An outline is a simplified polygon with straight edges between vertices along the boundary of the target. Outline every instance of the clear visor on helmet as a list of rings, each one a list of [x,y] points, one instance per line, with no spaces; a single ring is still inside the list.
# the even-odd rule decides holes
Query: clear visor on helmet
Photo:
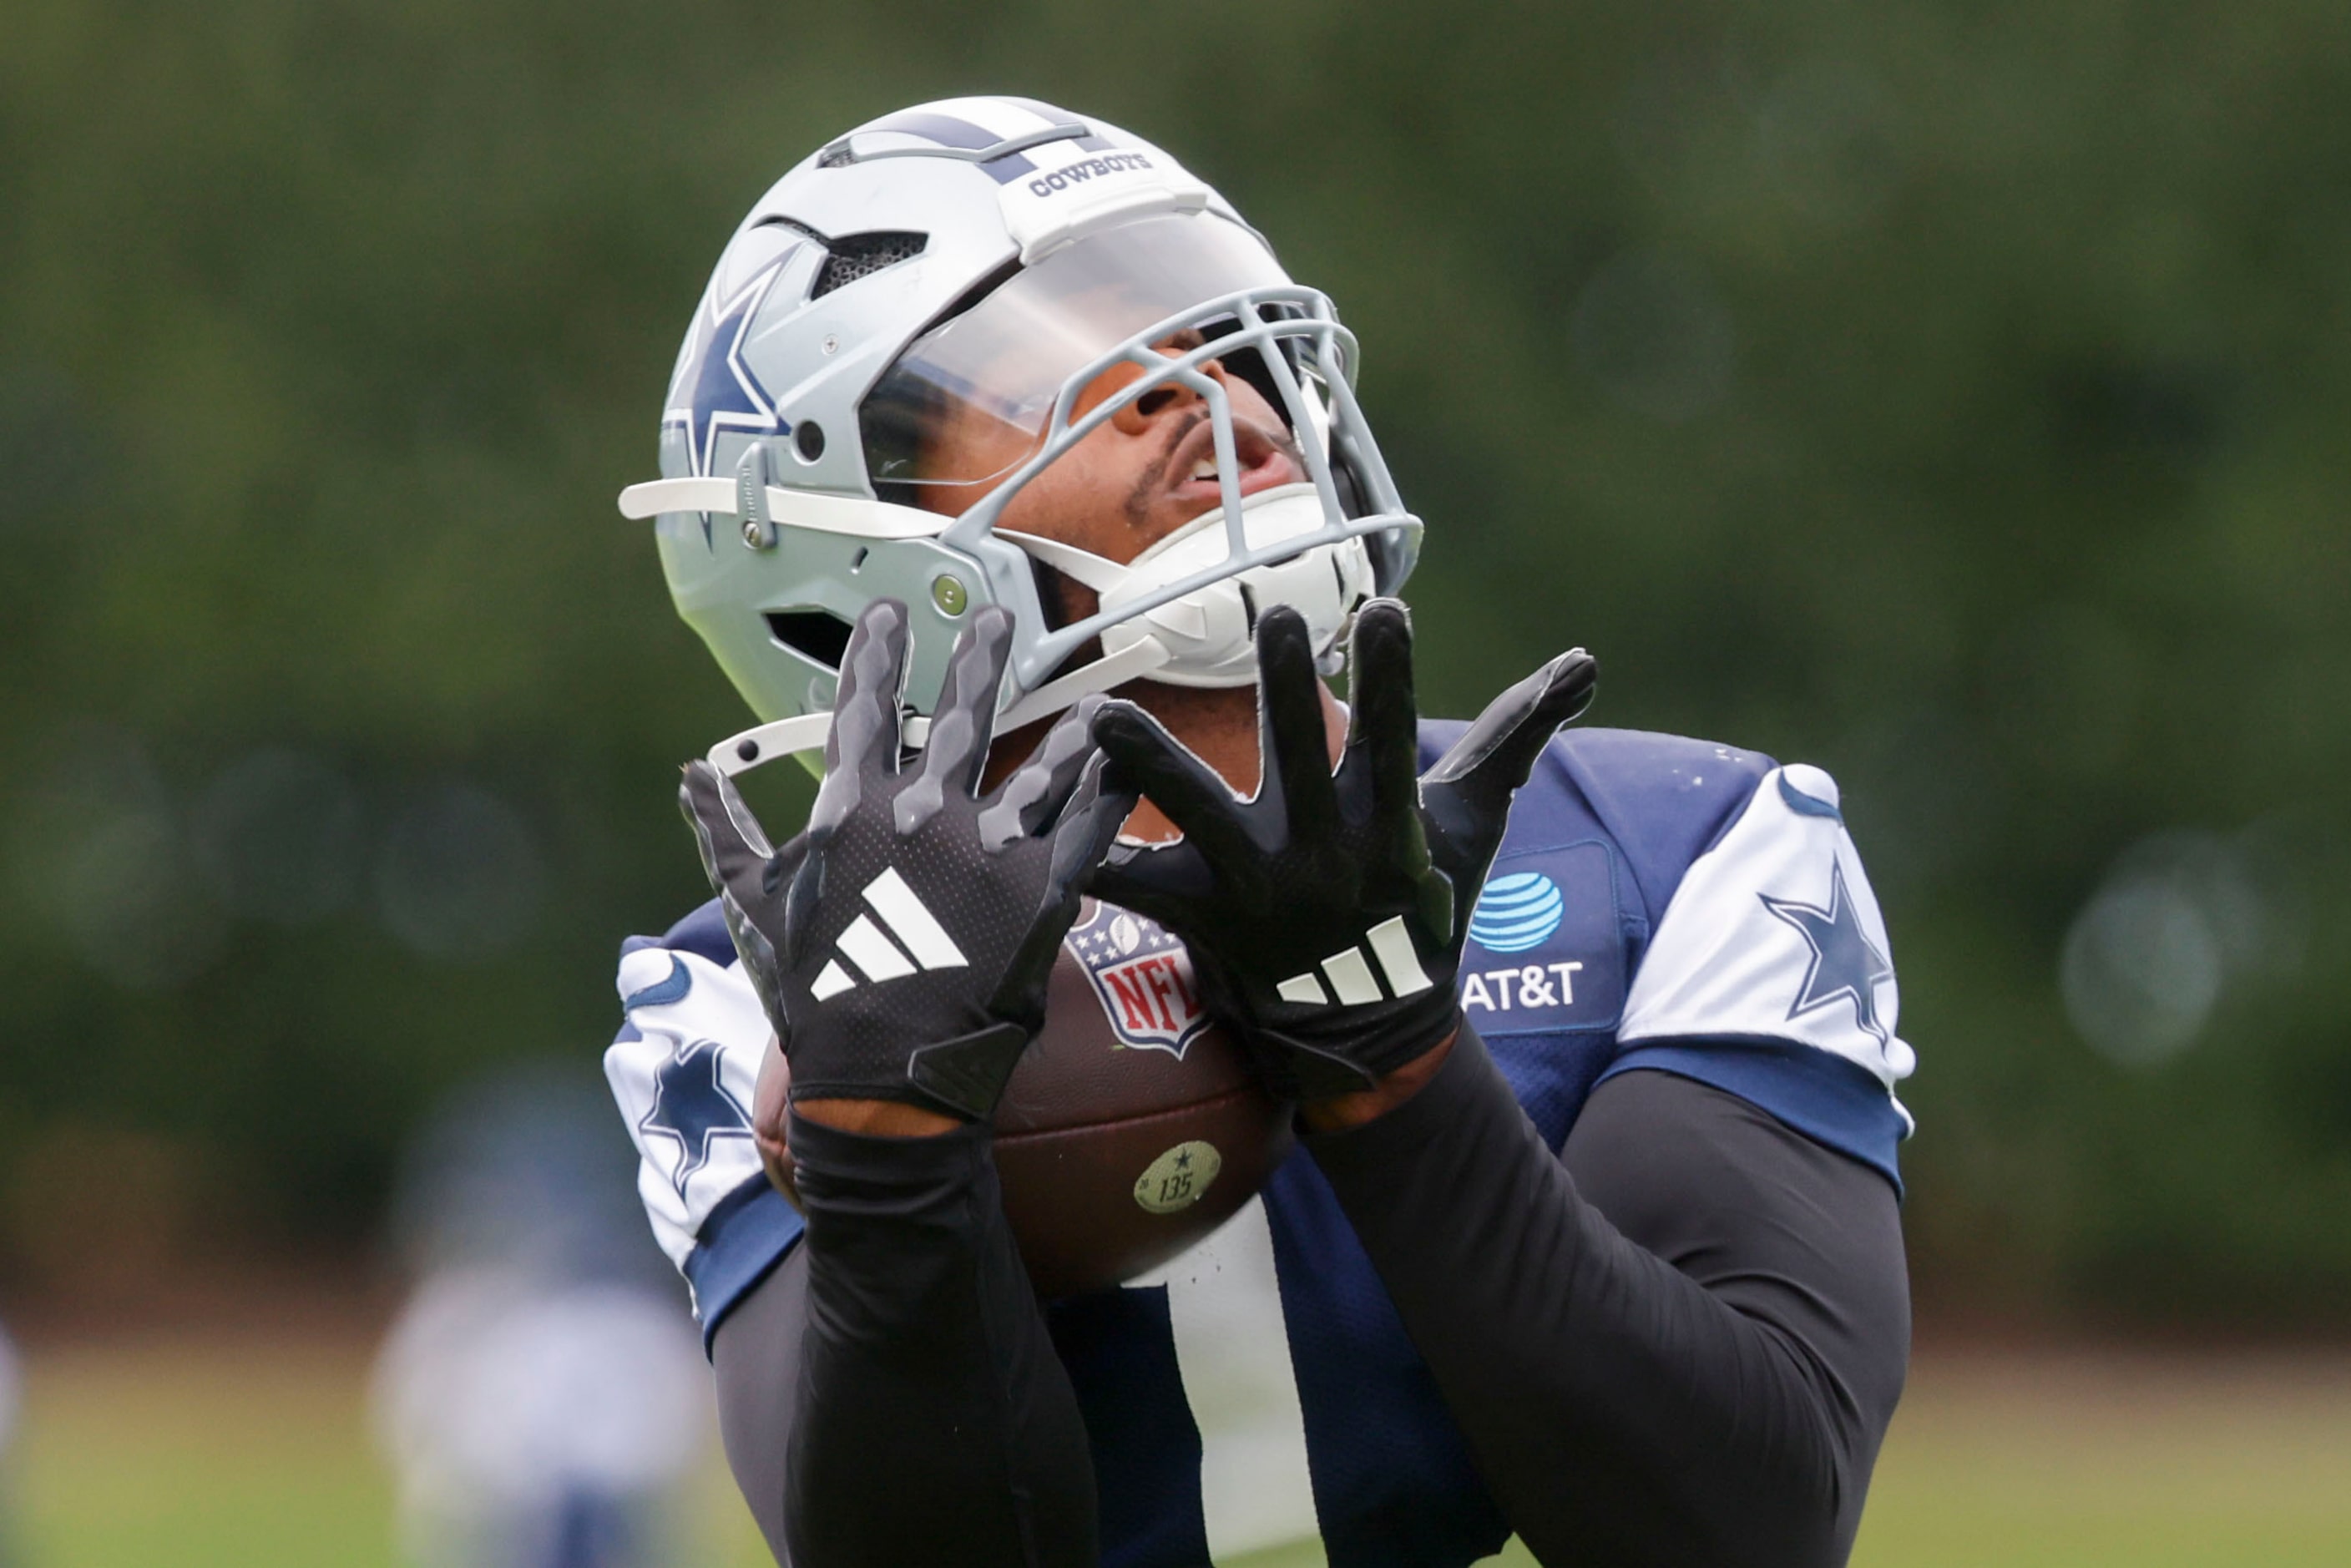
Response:
[[[1155,325],[1224,297],[1289,283],[1262,242],[1238,225],[1206,213],[1147,219],[1079,240],[1012,276],[977,302],[930,329],[907,348],[864,401],[861,418],[870,474],[885,499],[897,486],[984,487],[1001,480],[1042,446],[1057,399],[1073,374]],[[1188,348],[1237,324],[1229,317],[1193,320],[1169,348]],[[1122,365],[1080,396],[1092,402],[1141,372]],[[1243,350],[1228,368],[1254,382],[1266,374],[1252,350]],[[960,511],[950,496],[933,493],[932,506]],[[1269,396],[1271,406],[1288,417],[1284,398]],[[1284,351],[1298,366],[1301,350],[1285,342]]]

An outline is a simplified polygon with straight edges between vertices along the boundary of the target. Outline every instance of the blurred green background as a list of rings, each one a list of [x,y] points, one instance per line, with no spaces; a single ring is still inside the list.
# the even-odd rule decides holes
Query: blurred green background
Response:
[[[2210,1356],[2037,1351],[2025,1354],[1946,1352],[1921,1358],[1882,1457],[1853,1562],[1862,1568],[2334,1568],[2351,1557],[2351,1360],[2309,1354]],[[36,1376],[33,1408],[47,1416],[27,1435],[19,1471],[21,1563],[44,1568],[395,1568],[392,1483],[369,1450],[358,1393],[365,1361],[347,1348],[229,1337],[195,1357],[183,1343],[53,1350]],[[675,1499],[677,1568],[771,1568],[725,1470],[713,1462]],[[1319,1562],[1277,1552],[1236,1568],[1320,1568]],[[1531,1568],[1531,1559],[1512,1550],[1492,1568]]]
[[[17,0],[0,32],[0,913],[12,1001],[0,1063],[0,1309],[37,1323],[153,1312],[201,1281],[366,1282],[402,1138],[447,1088],[500,1059],[595,1060],[615,1024],[613,947],[704,896],[672,796],[675,766],[739,724],[739,704],[670,610],[647,530],[617,518],[612,495],[652,472],[660,393],[707,268],[749,202],[812,145],[888,108],[960,91],[1017,91],[1106,116],[1166,145],[1233,199],[1363,337],[1363,397],[1429,541],[1415,585],[1430,707],[1460,712],[1572,641],[1603,658],[1597,722],[1700,735],[1831,768],[1894,931],[1920,1134],[1904,1151],[1920,1318],[1928,1329],[2337,1338],[2351,1322],[2351,937],[2343,781],[2351,760],[2351,28],[2322,0],[1984,0],[1584,6],[1269,0],[1151,8],[1051,4],[241,0]]]

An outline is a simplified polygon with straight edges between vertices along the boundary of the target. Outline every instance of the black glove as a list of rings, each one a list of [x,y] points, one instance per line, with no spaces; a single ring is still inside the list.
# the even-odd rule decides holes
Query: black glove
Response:
[[[737,951],[786,1051],[793,1101],[842,1098],[901,1100],[978,1121],[988,1118],[1020,1052],[1042,1022],[1046,979],[1079,905],[1078,886],[1132,809],[1134,796],[1103,787],[1103,763],[1088,733],[1098,697],[1065,713],[1028,760],[989,796],[977,796],[1011,638],[1011,615],[995,605],[979,608],[956,644],[918,771],[901,773],[900,698],[908,643],[904,605],[883,598],[864,611],[845,649],[822,782],[806,831],[776,852],[730,781],[705,761],[688,764],[680,796]]]
[[[1248,801],[1140,709],[1120,701],[1104,705],[1093,729],[1101,747],[1186,835],[1172,845],[1117,845],[1090,883],[1096,895],[1158,921],[1186,939],[1210,1007],[1255,1045],[1275,1087],[1311,1100],[1362,1089],[1445,1041],[1459,1023],[1454,985],[1472,901],[1501,841],[1511,799],[1556,729],[1588,705],[1597,665],[1582,649],[1562,654],[1499,696],[1442,759],[1419,778],[1408,612],[1395,600],[1375,600],[1362,610],[1352,635],[1353,710],[1343,760],[1332,774],[1311,639],[1301,617],[1285,606],[1267,611],[1257,626],[1263,784]]]

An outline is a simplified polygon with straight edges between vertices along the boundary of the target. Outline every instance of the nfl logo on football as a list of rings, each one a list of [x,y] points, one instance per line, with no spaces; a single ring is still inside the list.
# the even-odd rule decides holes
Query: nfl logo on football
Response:
[[[1206,1030],[1209,1021],[1198,997],[1186,950],[1181,941],[1149,919],[1098,903],[1064,939],[1070,950],[1078,957],[1118,1039],[1129,1047],[1163,1051],[1181,1059],[1189,1044]]]

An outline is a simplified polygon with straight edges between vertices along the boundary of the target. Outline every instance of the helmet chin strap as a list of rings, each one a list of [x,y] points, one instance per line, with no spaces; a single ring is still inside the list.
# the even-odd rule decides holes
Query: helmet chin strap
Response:
[[[1321,656],[1333,656],[1345,622],[1374,586],[1369,559],[1359,538],[1306,547],[1291,557],[1247,569],[1108,626],[1100,633],[1103,655],[1024,695],[998,714],[998,735],[1059,713],[1085,696],[1146,677],[1176,685],[1214,688],[1253,685],[1255,621],[1259,605],[1290,604],[1305,613]],[[1238,530],[1228,525],[1224,507],[1211,509],[1155,541],[1128,563],[1117,562],[1060,541],[999,528],[996,535],[1096,592],[1103,611],[1114,611],[1231,558],[1237,532],[1252,551],[1317,532],[1323,521],[1322,503],[1312,484],[1278,486],[1247,498]],[[706,755],[712,765],[729,777],[776,758],[820,749],[830,734],[831,714],[812,713],[768,722],[724,739]],[[623,496],[623,510],[663,511],[697,502],[725,511],[734,498],[711,481],[673,480],[635,486]],[[810,499],[825,502],[821,523],[837,531],[872,531],[908,508],[769,490],[767,496],[799,511]],[[928,719],[912,715],[904,725],[906,743],[919,747],[927,739]]]
[[[1065,710],[1084,696],[1145,677],[1167,662],[1168,653],[1155,639],[1144,637],[1127,648],[1049,683],[998,712],[995,731],[999,737]],[[817,712],[765,723],[723,740],[707,753],[707,760],[721,772],[730,777],[777,758],[820,749],[829,737],[832,718],[831,712]],[[923,716],[910,716],[903,721],[902,732],[906,744],[918,747],[925,744],[931,722]]]
[[[1156,591],[1195,580],[1246,551],[1250,559],[1320,534],[1325,524],[1324,504],[1313,484],[1301,482],[1270,487],[1243,500],[1237,528],[1219,506],[1159,538],[1128,562],[1120,563],[1053,539],[998,528],[995,534],[1096,592],[1103,613],[1127,612],[1098,633],[1106,655],[1116,655],[1138,641],[1156,641],[1168,653],[1154,678],[1170,685],[1213,688],[1251,685],[1257,678],[1253,641],[1258,611],[1272,604],[1290,605],[1306,617],[1319,658],[1333,652],[1356,605],[1371,595],[1374,585],[1369,557],[1360,538],[1301,545],[1295,552],[1220,577],[1167,601],[1134,611]]]

